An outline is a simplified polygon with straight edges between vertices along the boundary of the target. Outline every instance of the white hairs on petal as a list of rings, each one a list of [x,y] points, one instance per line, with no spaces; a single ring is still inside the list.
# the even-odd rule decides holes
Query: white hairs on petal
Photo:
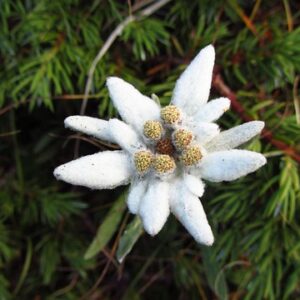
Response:
[[[172,212],[178,219],[197,242],[208,246],[212,245],[214,241],[214,237],[211,228],[209,224],[204,210],[200,200],[196,195],[190,192],[184,184],[179,179],[176,190],[174,187],[171,197],[170,203],[170,207]]]
[[[122,151],[104,151],[96,154],[85,156],[62,165],[58,167],[53,171],[56,178],[74,185],[84,186],[93,189],[112,189],[120,185],[128,184],[129,183],[132,172],[128,156]]]
[[[215,51],[213,46],[209,45],[201,50],[198,54],[187,67],[185,71],[181,75],[177,81],[173,92],[172,103],[173,104],[181,108],[185,112],[190,115],[194,115],[199,109],[203,105],[207,102],[209,95],[211,85],[213,68],[214,64],[215,56]]]
[[[264,122],[260,121],[251,121],[238,126],[232,128],[222,132],[215,138],[207,143],[204,147],[210,152],[233,149],[243,144],[248,141],[252,138],[260,133],[264,127]]]
[[[255,171],[266,163],[266,158],[262,154],[250,151],[245,150],[241,150],[233,149],[235,150],[222,151],[210,153],[203,158],[199,164],[199,168],[197,172],[199,172],[200,177],[207,180],[215,182],[227,181],[231,181],[239,178]]]
[[[70,116],[65,119],[64,123],[66,128],[86,134],[102,140],[115,143],[115,141],[111,136],[109,132],[109,130],[108,121],[102,120],[101,119],[84,116],[74,115],[75,116]]]
[[[140,132],[142,132],[144,123],[149,120],[155,120],[159,119],[160,113],[160,108],[155,101],[150,98],[143,95],[133,86],[125,81],[119,78],[115,77],[111,77],[107,79],[107,86],[113,103],[116,108],[124,121],[132,126]]]
[[[202,180],[190,174],[184,174],[183,177],[183,181],[185,185],[191,193],[195,194],[196,196],[201,197],[204,193],[205,185]]]
[[[109,125],[110,133],[113,138],[116,142],[122,149],[126,150],[131,153],[137,150],[145,147],[142,142],[139,136],[130,126],[123,122],[117,119],[110,119],[108,123]]]
[[[141,200],[145,195],[148,185],[148,179],[135,179],[131,184],[127,200],[127,204],[129,211],[133,214],[139,213],[138,212]]]
[[[197,122],[211,122],[215,121],[221,117],[230,107],[230,101],[228,98],[220,97],[222,98],[215,99],[210,101],[199,109],[199,111],[195,114],[194,119]]]
[[[144,228],[146,232],[153,236],[157,234],[162,228],[167,220],[169,213],[169,191],[170,193],[169,183],[158,179],[151,182],[149,182],[149,186],[147,191],[145,195],[140,204],[139,213],[143,223]]]
[[[217,136],[220,132],[219,126],[218,125],[214,123],[202,122],[198,122],[197,123],[193,123],[190,127],[193,132],[195,136],[196,141],[201,145],[203,145],[210,141]]]

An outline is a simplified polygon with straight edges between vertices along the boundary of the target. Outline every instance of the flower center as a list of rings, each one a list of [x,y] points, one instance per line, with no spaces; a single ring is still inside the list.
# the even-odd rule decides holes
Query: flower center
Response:
[[[173,135],[173,142],[176,147],[178,150],[182,150],[186,148],[191,142],[193,138],[193,136],[192,132],[189,131],[184,129],[179,129],[175,131]]]
[[[146,137],[153,140],[159,140],[161,137],[163,133],[163,128],[160,122],[158,121],[153,121],[149,120],[151,121],[147,121],[144,123],[143,132]]]
[[[170,138],[166,138],[158,141],[156,145],[156,151],[161,154],[167,154],[171,156],[172,156],[175,151],[174,147]]]
[[[181,118],[181,114],[179,109],[174,105],[169,105],[161,109],[161,119],[167,124],[171,125],[175,124],[179,122]]]
[[[158,154],[160,155],[156,155],[153,161],[153,167],[155,171],[159,174],[163,174],[170,173],[175,170],[176,166],[174,159],[170,156],[165,154]]]
[[[139,151],[134,154],[134,162],[136,170],[140,173],[144,173],[148,171],[152,165],[153,157],[152,153],[149,151],[141,150],[143,151]]]
[[[182,116],[180,109],[174,105],[170,105],[161,109],[160,115],[162,122],[155,120],[149,120],[144,123],[143,128],[143,135],[152,141],[150,147],[151,150],[143,150],[139,151],[134,154],[134,162],[136,171],[142,175],[151,170],[156,172],[157,175],[171,174],[176,170],[176,165],[179,161],[185,167],[196,165],[203,157],[200,146],[193,142],[194,138],[192,131],[183,128],[179,128]],[[176,125],[176,127],[170,126],[168,125]]]
[[[182,161],[185,166],[191,166],[196,164],[201,160],[202,156],[202,154],[199,146],[195,145],[196,146],[191,146],[186,149],[183,151],[181,157],[180,155],[180,160]]]

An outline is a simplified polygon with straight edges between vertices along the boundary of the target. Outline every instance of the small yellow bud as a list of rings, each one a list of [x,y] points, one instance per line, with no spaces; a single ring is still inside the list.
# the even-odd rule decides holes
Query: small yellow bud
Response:
[[[171,125],[175,124],[179,122],[181,118],[181,114],[179,109],[174,105],[169,105],[161,109],[161,117],[164,122]]]
[[[192,132],[189,131],[184,129],[178,129],[180,130],[176,130],[173,135],[173,142],[175,146],[178,150],[182,150],[186,148],[191,142],[193,138],[193,136]]]
[[[191,166],[196,164],[201,160],[202,156],[202,154],[199,146],[195,145],[196,146],[187,147],[189,148],[185,149],[180,157],[180,159],[186,167],[187,166]]]
[[[165,154],[159,154],[161,155],[156,155],[153,162],[153,167],[155,171],[159,174],[171,173],[171,172],[175,170],[176,166],[174,159],[170,156]]]
[[[143,151],[139,151],[134,154],[134,162],[136,170],[140,173],[144,173],[148,171],[152,165],[153,157],[152,153],[150,151],[142,150]]]
[[[144,123],[143,132],[146,137],[153,140],[159,140],[161,137],[163,133],[163,129],[162,125],[159,121],[155,121],[151,120],[153,121],[147,121]]]

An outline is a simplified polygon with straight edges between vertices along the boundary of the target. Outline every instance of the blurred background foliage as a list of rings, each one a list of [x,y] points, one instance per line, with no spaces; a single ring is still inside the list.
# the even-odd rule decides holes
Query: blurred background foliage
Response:
[[[299,158],[290,155],[291,151],[300,153],[299,100],[300,40],[300,2],[291,0],[273,1],[247,1],[171,0],[147,17],[137,19],[126,26],[96,67],[85,114],[106,119],[116,114],[108,97],[104,79],[110,75],[117,75],[131,82],[147,95],[155,92],[163,105],[168,103],[176,79],[188,63],[203,46],[213,42],[216,48],[216,70],[235,93],[239,103],[252,118],[264,120],[274,139],[284,144],[285,149],[278,149],[267,140],[257,138],[245,147],[262,152],[268,157],[268,164],[258,172],[232,183],[210,184],[202,201],[216,237],[215,245],[210,248],[198,246],[172,216],[162,231],[155,239],[143,234],[138,220],[129,215],[124,204],[125,187],[111,191],[92,191],[56,181],[52,174],[54,167],[73,158],[76,142],[80,140],[79,156],[92,153],[109,147],[96,140],[78,135],[63,128],[63,118],[79,113],[89,69],[93,60],[113,30],[130,14],[139,16],[140,11],[160,1],[76,0],[0,0],[0,220],[0,299],[271,299],[300,299],[300,203]],[[222,117],[220,125],[226,128],[242,123],[244,118],[234,110]],[[214,88],[211,97],[221,94]]]

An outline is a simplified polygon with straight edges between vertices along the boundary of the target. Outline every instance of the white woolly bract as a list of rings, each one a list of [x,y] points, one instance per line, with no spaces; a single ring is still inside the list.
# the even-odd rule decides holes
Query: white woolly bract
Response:
[[[144,197],[141,201],[139,209],[139,214],[142,220],[143,225],[146,232],[153,236],[157,234],[162,228],[167,220],[170,212],[169,207],[169,183],[159,180],[155,180],[149,183],[148,189]]]
[[[237,147],[246,142],[252,138],[260,133],[264,127],[264,122],[260,121],[251,121],[222,132],[215,138],[209,142],[205,146],[208,152],[212,152],[232,149]]]
[[[158,105],[150,98],[143,95],[134,87],[132,85],[121,79],[116,77],[111,77],[107,79],[107,87],[108,87],[110,96],[114,105],[117,109],[119,113],[124,121],[132,126],[140,132],[142,132],[144,123],[149,120],[155,120],[159,119],[160,113],[160,109]]]
[[[215,121],[221,117],[230,107],[230,101],[228,98],[220,97],[222,98],[215,99],[210,101],[206,104],[201,107],[194,117],[194,120],[198,122],[211,122]]]
[[[203,145],[210,141],[214,138],[219,135],[220,131],[219,127],[218,125],[214,123],[202,122],[196,122],[198,123],[194,123],[191,125],[191,129],[195,136],[196,141],[201,145]]]
[[[209,45],[203,49],[199,53],[188,66],[177,81],[175,87],[172,98],[171,103],[181,108],[185,112],[190,115],[194,114],[198,111],[201,106],[207,102],[209,95],[212,78],[212,74],[214,63],[215,56],[215,52],[213,46]]]
[[[144,148],[144,146],[141,142],[141,140],[138,135],[130,126],[123,122],[117,119],[110,119],[108,122],[111,135],[116,142],[122,149],[126,150],[131,153],[139,149]]]
[[[145,194],[148,184],[148,179],[135,179],[131,184],[129,192],[127,199],[127,205],[130,212],[134,214],[138,213],[140,203]]]
[[[108,121],[103,120],[95,118],[85,116],[73,115],[75,116],[70,116],[65,119],[64,121],[65,127],[70,129],[76,131],[92,136],[99,139],[115,143],[115,141],[111,136],[109,132]]]
[[[128,156],[122,151],[105,151],[96,154],[85,156],[62,165],[58,167],[54,170],[54,175],[58,180],[62,180],[71,184],[83,186],[93,189],[112,189],[120,185],[128,184],[131,176],[131,170]]]
[[[262,154],[250,151],[244,150],[238,150],[234,150],[222,151],[211,153],[203,157],[196,172],[198,173],[201,178],[214,182],[231,181],[255,171],[266,163],[266,158]]]
[[[185,187],[183,183],[179,181],[176,189],[174,188],[171,196],[170,205],[171,212],[173,213],[197,242],[205,245],[209,246],[213,244],[214,240],[213,234],[202,205],[199,198]]]
[[[192,175],[188,174],[185,173],[183,176],[183,182],[190,192],[194,194],[199,197],[200,197],[203,195],[205,186],[202,180]]]

